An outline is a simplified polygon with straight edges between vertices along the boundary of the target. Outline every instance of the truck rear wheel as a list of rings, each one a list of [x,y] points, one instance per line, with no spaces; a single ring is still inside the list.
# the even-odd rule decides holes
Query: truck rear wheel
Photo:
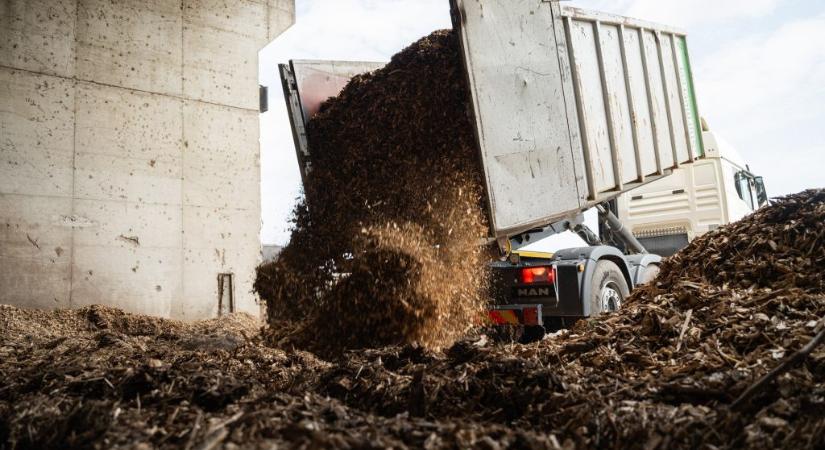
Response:
[[[629,293],[628,285],[621,270],[615,263],[607,260],[600,260],[597,264],[592,277],[590,305],[591,317],[606,312],[610,312],[618,310]]]

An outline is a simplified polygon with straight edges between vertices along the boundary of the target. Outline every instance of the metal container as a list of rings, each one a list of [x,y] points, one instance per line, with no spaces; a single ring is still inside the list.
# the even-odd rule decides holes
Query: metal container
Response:
[[[601,13],[560,6],[558,2],[545,0],[450,0],[453,25],[460,35],[463,58],[469,83],[481,160],[484,168],[491,237],[502,239],[569,217],[638,186],[668,174],[672,169],[703,155],[700,126],[684,32],[670,27]],[[352,76],[381,67],[383,63],[303,60],[279,66],[303,177],[310,171],[304,124],[324,99],[337,94]]]
[[[383,67],[385,63],[377,62],[302,60],[291,60],[289,65],[280,64],[279,69],[286,103],[301,174],[303,180],[311,170],[311,165],[306,133],[306,125],[313,114],[317,112],[324,101],[331,97],[337,96],[350,80],[356,75],[372,71]]]
[[[478,141],[485,174],[492,236],[502,238],[557,221],[666,174],[674,168],[702,156],[703,151],[685,33],[677,29],[618,16],[560,6],[557,2],[542,0],[451,0],[454,29],[459,31],[473,105]]]

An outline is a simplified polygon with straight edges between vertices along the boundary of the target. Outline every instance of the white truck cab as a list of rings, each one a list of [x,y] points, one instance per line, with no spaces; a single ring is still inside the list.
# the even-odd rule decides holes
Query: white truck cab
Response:
[[[690,242],[694,238],[725,224],[735,221],[749,214],[768,202],[762,178],[752,174],[741,155],[728,143],[708,129],[706,122],[702,120],[703,139],[705,150],[705,158],[673,171],[671,175],[642,186],[618,197],[617,206],[619,217],[649,252],[669,257]]]

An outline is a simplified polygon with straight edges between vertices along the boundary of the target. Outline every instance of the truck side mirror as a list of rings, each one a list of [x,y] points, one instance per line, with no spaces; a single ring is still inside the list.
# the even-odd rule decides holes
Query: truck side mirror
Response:
[[[754,177],[754,182],[757,196],[758,204],[760,207],[768,203],[768,198],[765,187],[763,177],[759,176]]]

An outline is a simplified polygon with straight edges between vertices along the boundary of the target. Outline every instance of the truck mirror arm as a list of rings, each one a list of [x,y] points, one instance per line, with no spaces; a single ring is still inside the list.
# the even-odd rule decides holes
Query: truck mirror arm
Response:
[[[762,176],[754,176],[754,182],[757,194],[757,200],[760,207],[768,203],[768,198],[766,190],[764,183],[764,180]]]

